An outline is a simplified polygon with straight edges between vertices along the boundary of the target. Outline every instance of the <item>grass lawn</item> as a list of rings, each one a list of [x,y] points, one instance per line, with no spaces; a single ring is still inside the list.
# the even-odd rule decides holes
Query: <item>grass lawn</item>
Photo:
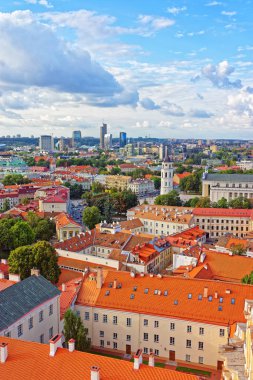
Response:
[[[98,355],[112,358],[117,359],[118,359],[122,360],[123,358],[123,357],[110,354],[98,352],[92,351],[89,353],[96,355]]]
[[[175,370],[188,373],[192,373],[197,375],[201,375],[209,377],[211,377],[211,372],[197,369],[185,367],[179,366],[175,368],[177,369]]]
[[[155,362],[155,367],[165,368],[165,363]],[[148,365],[148,360],[143,360],[143,364]],[[134,359],[133,358],[129,361],[134,362]]]

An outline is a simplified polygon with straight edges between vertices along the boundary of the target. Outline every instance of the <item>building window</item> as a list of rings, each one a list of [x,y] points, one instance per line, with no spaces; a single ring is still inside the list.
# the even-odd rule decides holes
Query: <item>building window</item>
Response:
[[[186,348],[191,348],[191,340],[186,340]]]
[[[107,323],[108,321],[107,315],[104,314],[103,317],[103,323]]]
[[[118,321],[118,317],[117,316],[113,316],[113,324],[116,325],[117,325]]]
[[[200,327],[199,329],[199,333],[200,335],[204,335],[204,328]]]
[[[84,318],[85,320],[89,320],[89,312],[85,312],[85,317]]]
[[[159,327],[159,321],[154,321],[154,327],[157,328]]]
[[[156,349],[155,348],[154,353],[156,356],[159,356],[159,351],[160,350]]]
[[[175,338],[174,337],[170,337],[170,345],[175,345]]]
[[[199,364],[204,364],[204,358],[203,357],[199,357]]]
[[[99,335],[100,337],[104,337],[104,331],[100,331]]]
[[[126,341],[129,341],[127,342],[131,341],[131,335],[126,335]]]
[[[53,336],[53,328],[52,326],[49,330],[49,338],[50,340]]]
[[[220,329],[219,331],[219,335],[220,337],[224,337],[225,335],[225,330],[224,329]]]
[[[144,326],[148,326],[148,320],[146,319],[144,319]]]
[[[155,343],[159,343],[159,335],[158,334],[154,334],[154,341]]]
[[[49,305],[49,315],[52,315],[53,313],[53,304]]]
[[[192,326],[189,326],[188,324],[187,329],[187,333],[191,333],[192,331]]]
[[[118,345],[117,347],[117,342],[113,342],[113,349],[116,349],[117,351]]]
[[[40,337],[40,343],[44,343],[44,334],[41,334]]]
[[[143,349],[144,354],[148,354],[148,349],[149,348],[145,347]]]
[[[21,323],[20,326],[19,324],[17,328],[18,332],[18,337],[22,336],[23,334],[23,326]]]
[[[42,322],[43,320],[43,310],[39,312],[39,322]]]
[[[103,348],[104,346],[104,340],[100,340],[100,347]]]
[[[190,362],[191,360],[191,358],[189,354],[186,354],[185,360],[186,362]]]
[[[199,350],[203,350],[204,348],[204,343],[202,342],[198,342],[198,348]]]
[[[30,317],[28,321],[28,324],[29,330],[33,328],[33,317]]]
[[[130,327],[132,325],[132,321],[131,318],[127,318],[126,321],[127,326]]]
[[[113,339],[115,339],[116,341],[117,337],[117,333],[113,333]]]
[[[144,341],[148,341],[148,333],[144,333],[143,335],[143,339]]]
[[[98,322],[98,313],[94,313],[94,321],[97,322]]]
[[[175,330],[175,323],[170,323],[170,330]]]

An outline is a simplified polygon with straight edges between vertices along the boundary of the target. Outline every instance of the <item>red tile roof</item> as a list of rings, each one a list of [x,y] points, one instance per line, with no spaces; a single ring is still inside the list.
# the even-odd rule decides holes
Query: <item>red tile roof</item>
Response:
[[[70,224],[72,224],[76,226],[76,227],[80,227],[81,230],[81,225],[76,222],[75,221],[71,216],[65,213],[59,213],[55,218],[56,224],[56,228],[58,229],[66,226]]]
[[[198,216],[204,216],[217,217],[221,216],[228,217],[248,217],[248,218],[252,217],[253,211],[249,209],[234,209],[216,208],[195,208],[193,211],[193,215]]]
[[[80,274],[79,277],[77,272],[76,274],[77,277],[65,283],[58,287],[61,292],[60,299],[60,318],[61,320],[64,316],[65,312],[69,309],[71,305],[74,301],[77,296],[81,286],[83,280],[83,276],[80,277]]]

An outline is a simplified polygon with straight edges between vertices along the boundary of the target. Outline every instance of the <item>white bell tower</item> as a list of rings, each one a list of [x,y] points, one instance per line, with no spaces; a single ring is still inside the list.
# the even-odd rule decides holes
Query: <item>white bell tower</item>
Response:
[[[167,194],[171,191],[173,190],[173,164],[168,157],[163,161],[162,165],[161,174],[161,189],[160,194],[162,195]]]

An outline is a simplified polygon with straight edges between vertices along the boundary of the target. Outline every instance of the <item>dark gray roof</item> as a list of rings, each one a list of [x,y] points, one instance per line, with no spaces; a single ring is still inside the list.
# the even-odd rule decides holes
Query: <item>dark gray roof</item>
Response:
[[[165,157],[165,158],[163,162],[166,162],[164,163],[168,162],[168,163],[172,161],[170,160],[169,156]]]
[[[0,292],[0,331],[8,328],[9,326],[36,307],[45,302],[53,298],[61,293],[58,289],[42,276],[37,276],[33,275],[28,278],[9,287]]]
[[[228,181],[232,183],[235,182],[253,182],[253,174],[225,174],[211,173],[207,173],[205,176],[204,180],[211,181]]]

